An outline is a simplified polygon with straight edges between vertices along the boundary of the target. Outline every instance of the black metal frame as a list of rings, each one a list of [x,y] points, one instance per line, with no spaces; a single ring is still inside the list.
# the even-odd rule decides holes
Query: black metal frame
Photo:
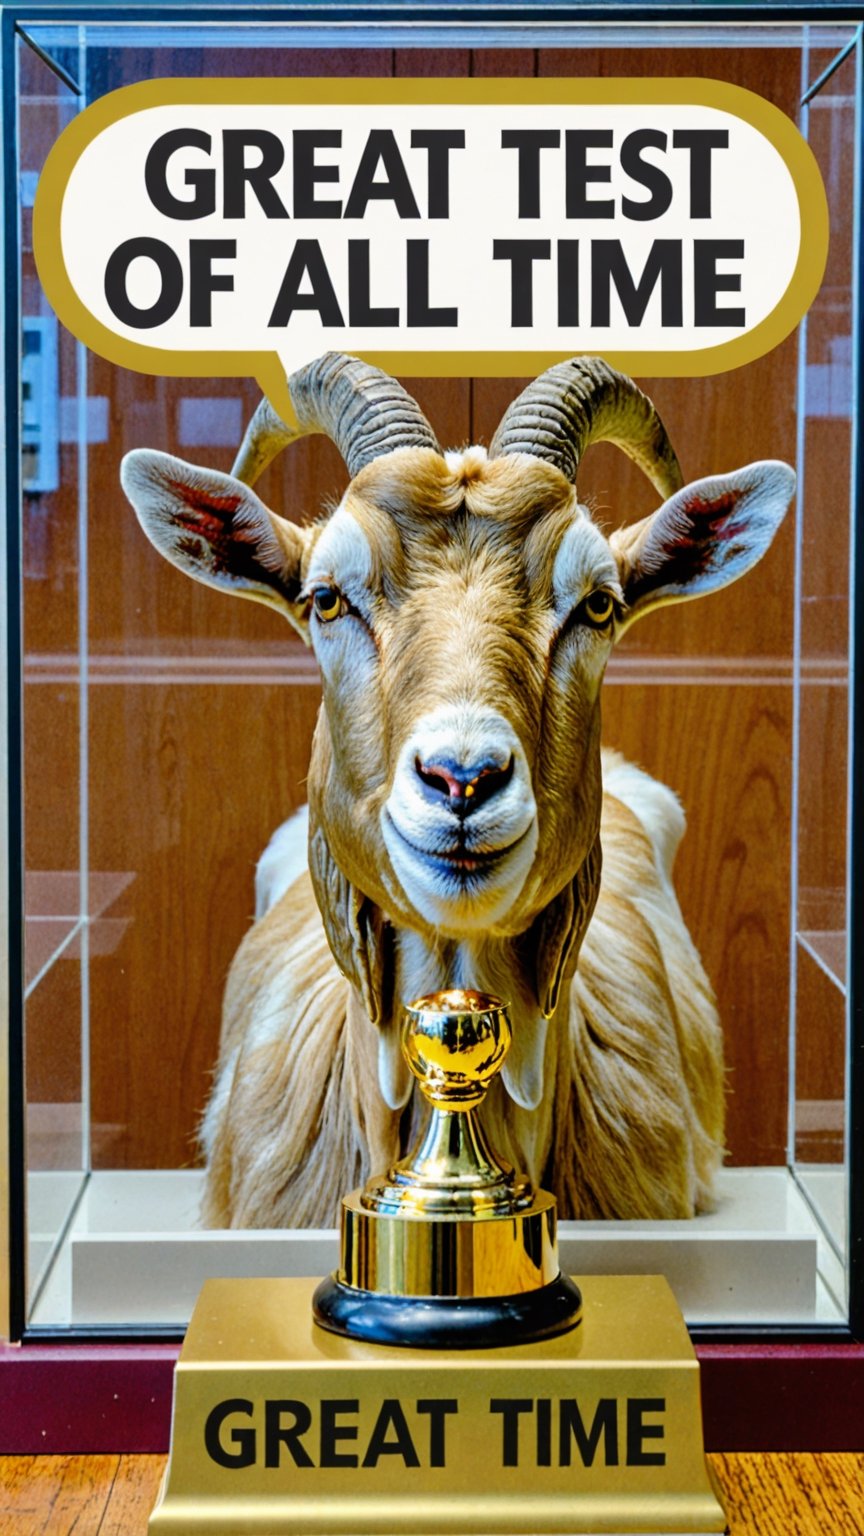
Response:
[[[23,826],[21,574],[19,437],[20,429],[18,326],[20,299],[17,188],[13,171],[18,165],[16,38],[28,25],[110,23],[117,25],[287,23],[327,26],[344,23],[412,26],[422,22],[492,24],[632,22],[638,24],[781,22],[864,25],[864,0],[851,4],[835,0],[657,0],[600,0],[584,5],[533,0],[512,4],[465,0],[438,0],[438,4],[401,0],[367,3],[258,4],[255,0],[142,0],[132,6],[101,0],[76,5],[73,0],[0,0],[2,25],[3,133],[6,166],[3,229],[5,272],[6,353],[6,453],[8,706],[9,780],[8,858],[9,878],[9,978],[10,1338],[27,1342],[172,1342],[183,1338],[184,1329],[135,1326],[27,1327],[24,1256],[26,1236],[24,1174],[23,1020]],[[851,805],[862,810],[850,822],[850,952],[849,1267],[850,1323],[804,1328],[794,1325],[711,1326],[691,1329],[694,1342],[757,1344],[827,1344],[864,1342],[864,943],[854,943],[864,932],[864,529],[858,530],[864,513],[864,411],[853,422],[853,606],[851,628]],[[858,144],[856,172],[858,218],[856,303],[853,363],[856,377],[864,384],[864,178],[864,144]]]

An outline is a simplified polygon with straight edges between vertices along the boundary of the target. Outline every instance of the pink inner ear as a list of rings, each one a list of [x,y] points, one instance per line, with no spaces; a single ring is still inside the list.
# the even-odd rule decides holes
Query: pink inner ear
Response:
[[[188,508],[187,512],[172,510],[171,522],[178,531],[173,544],[177,554],[184,556],[190,565],[204,566],[215,578],[229,577],[233,583],[248,583],[282,592],[279,574],[268,571],[257,556],[261,529],[253,525],[238,525],[231,520],[244,503],[244,495],[230,492],[219,494],[172,479],[170,484],[178,500]],[[200,547],[202,538],[206,548]]]
[[[735,507],[742,498],[734,492],[727,492],[717,497],[707,500],[696,496],[686,506],[686,516],[705,522],[712,529],[724,519]],[[726,536],[725,532],[720,536]]]
[[[728,491],[712,499],[694,498],[686,508],[686,516],[693,526],[693,535],[675,539],[675,544],[693,548],[709,540],[710,544],[727,543],[747,534],[749,520],[738,521],[731,519],[730,514],[740,506],[742,498],[739,492]]]
[[[667,522],[661,517],[653,543],[657,562],[650,561],[648,569],[635,572],[629,584],[628,601],[633,604],[644,594],[658,588],[685,589],[709,570],[721,544],[725,546],[721,563],[735,558],[737,551],[729,545],[747,535],[748,523],[730,515],[741,505],[742,495],[733,489],[710,498],[701,497],[698,493],[689,495],[678,513]]]
[[[220,496],[200,491],[180,481],[172,481],[171,485],[178,498],[190,509],[190,516],[176,516],[175,521],[189,531],[204,535],[208,539],[218,539],[224,537],[227,525],[240,506],[241,497],[229,494]]]

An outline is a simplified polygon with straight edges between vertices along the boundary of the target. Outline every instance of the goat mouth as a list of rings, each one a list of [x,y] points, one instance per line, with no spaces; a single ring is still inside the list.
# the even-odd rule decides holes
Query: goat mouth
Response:
[[[490,850],[474,851],[460,845],[444,850],[424,848],[410,840],[401,830],[388,812],[388,820],[400,841],[428,864],[449,875],[467,879],[490,872],[508,855],[520,845],[531,830],[530,826],[512,842],[502,847]]]
[[[494,867],[508,850],[495,851],[494,853],[470,854],[460,850],[455,852],[437,853],[425,853],[424,856],[430,864],[434,864],[450,873],[465,877],[484,873]]]

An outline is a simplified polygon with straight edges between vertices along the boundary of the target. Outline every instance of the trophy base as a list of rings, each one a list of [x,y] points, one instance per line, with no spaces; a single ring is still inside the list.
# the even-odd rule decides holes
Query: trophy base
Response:
[[[452,1302],[479,1297],[508,1303],[547,1289],[551,1305],[560,1307],[551,1288],[561,1281],[556,1238],[556,1207],[553,1195],[539,1189],[528,1202],[515,1210],[478,1219],[450,1214],[427,1217],[416,1213],[397,1215],[365,1207],[362,1190],[346,1195],[342,1201],[341,1260],[337,1281],[351,1292],[417,1301],[433,1298]]]
[[[571,1329],[581,1320],[581,1291],[570,1278],[559,1274],[555,1280],[535,1290],[515,1295],[476,1297],[410,1297],[381,1294],[344,1284],[334,1273],[319,1285],[313,1297],[313,1314],[317,1323],[328,1331],[375,1344],[421,1348],[476,1349],[546,1340]]]
[[[310,1307],[315,1281],[283,1279],[208,1280],[197,1303],[175,1374],[172,1444],[165,1482],[149,1526],[150,1536],[403,1536],[407,1529],[419,1536],[593,1536],[618,1532],[642,1536],[715,1536],[728,1528],[723,1506],[703,1450],[698,1361],[666,1280],[655,1277],[585,1277],[583,1322],[551,1339],[496,1349],[393,1349],[333,1334],[314,1324]]]

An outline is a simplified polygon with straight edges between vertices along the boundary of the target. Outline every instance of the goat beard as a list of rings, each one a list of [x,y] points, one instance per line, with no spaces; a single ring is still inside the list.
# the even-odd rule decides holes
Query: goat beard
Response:
[[[398,1015],[401,1002],[449,986],[468,986],[503,997],[509,1004],[514,1038],[501,1074],[509,1098],[523,1110],[536,1111],[546,1095],[548,1072],[567,1042],[549,1038],[549,1026],[576,970],[579,950],[599,893],[602,858],[598,832],[578,870],[539,912],[524,932],[510,937],[469,936],[464,940],[443,937],[436,929],[405,929],[386,915],[375,901],[359,890],[337,863],[322,823],[310,819],[309,866],[313,887],[331,951],[342,973],[357,991],[369,1019],[379,1032],[379,1080],[384,1100],[393,1110],[405,1106],[411,1094],[411,1078],[401,1052]]]

